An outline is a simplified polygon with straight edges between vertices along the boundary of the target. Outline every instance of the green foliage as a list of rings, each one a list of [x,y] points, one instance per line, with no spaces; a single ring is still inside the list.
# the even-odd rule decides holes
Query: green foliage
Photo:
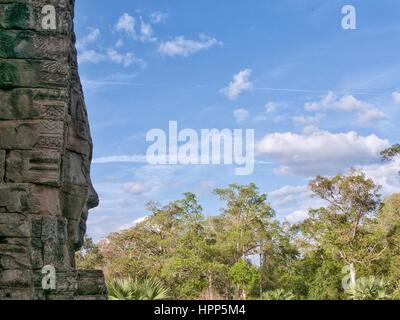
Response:
[[[284,300],[295,300],[295,296],[292,292],[283,290],[284,289],[278,289],[274,291],[270,291],[263,294],[262,299],[263,300],[283,301]]]
[[[367,179],[363,173],[353,170],[347,175],[338,175],[332,178],[318,177],[310,183],[310,188],[314,194],[327,202],[329,206],[310,211],[309,218],[300,225],[301,234],[306,238],[309,246],[322,247],[327,254],[340,261],[345,265],[355,264],[353,265],[368,264],[377,259],[386,248],[384,243],[373,231],[373,225],[379,210],[381,202],[379,193],[380,187],[376,186],[371,179]]]
[[[381,152],[382,159],[386,161],[388,161],[393,160],[396,156],[400,155],[400,144],[396,144],[391,147]]]
[[[98,247],[89,236],[85,236],[84,245],[80,251],[76,253],[76,265],[78,269],[86,270],[90,270],[99,269],[103,262],[103,257]]]
[[[108,282],[110,297],[116,299],[196,299],[207,297],[216,297],[226,299],[252,299],[283,300],[294,299],[331,300],[351,298],[366,299],[400,298],[400,194],[395,194],[381,202],[379,187],[359,171],[353,170],[348,174],[330,178],[316,177],[310,184],[310,190],[327,204],[322,208],[310,209],[308,219],[296,225],[274,220],[275,213],[267,201],[267,195],[260,193],[255,184],[243,185],[233,184],[224,189],[218,189],[213,192],[224,204],[219,215],[205,217],[195,194],[185,193],[181,199],[162,206],[154,202],[148,205],[149,215],[140,223],[127,230],[109,235],[106,240],[95,244],[90,239],[86,239],[85,246],[77,255],[77,263],[80,268],[103,268],[108,279],[118,279]],[[343,278],[350,275],[342,273],[342,268],[352,264],[351,276],[358,281],[352,292],[345,292],[342,286]],[[375,280],[361,280],[370,275],[376,275]],[[250,258],[259,262],[257,266],[248,262]],[[387,279],[393,286],[389,286],[381,278]],[[150,290],[144,289],[144,283]]]
[[[238,289],[238,296],[241,298],[246,298],[251,291],[254,286],[258,283],[259,279],[259,274],[257,268],[246,260],[242,259],[234,264],[229,270],[228,275],[232,282],[232,283],[236,285]]]
[[[158,280],[147,279],[142,282],[135,281],[131,278],[124,278],[120,279],[114,279],[107,281],[106,285],[107,285],[109,299],[112,300],[164,300],[168,299],[169,295],[169,290],[163,287],[163,285]]]
[[[391,300],[393,297],[390,291],[390,286],[388,282],[384,279],[379,279],[371,276],[369,277],[364,277],[358,279],[355,286],[350,286],[346,291],[346,293],[351,300]]]

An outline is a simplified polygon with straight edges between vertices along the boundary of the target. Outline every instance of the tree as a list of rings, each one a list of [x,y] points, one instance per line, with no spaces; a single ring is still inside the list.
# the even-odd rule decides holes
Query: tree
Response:
[[[274,217],[275,213],[267,202],[267,198],[266,194],[260,194],[255,184],[252,183],[246,186],[241,186],[237,184],[233,184],[225,189],[216,189],[214,192],[220,199],[226,202],[226,208],[221,209],[222,214],[218,223],[221,228],[219,234],[222,238],[218,240],[224,244],[226,249],[232,253],[232,264],[252,254],[259,254],[264,240],[267,236],[271,222],[271,218]]]
[[[90,237],[86,235],[85,238],[84,244],[80,251],[76,252],[76,263],[77,269],[87,270],[100,269],[104,258],[100,251],[98,247]]]
[[[400,299],[400,193],[396,193],[386,198],[381,207],[379,212],[377,225],[376,229],[380,234],[382,238],[386,239],[388,247],[388,251],[386,253],[384,261],[379,264],[376,268],[380,273],[384,275],[396,286],[394,296]]]
[[[233,184],[224,189],[215,189],[215,194],[225,202],[220,215],[205,217],[195,194],[187,193],[179,200],[171,202],[164,206],[153,202],[148,205],[150,212],[144,220],[127,230],[109,235],[107,239],[96,244],[88,238],[84,248],[78,255],[78,265],[102,267],[109,282],[111,297],[121,299],[155,299],[159,297],[158,291],[150,288],[168,288],[168,298],[175,299],[256,298],[267,299],[360,299],[383,298],[387,293],[396,298],[400,298],[400,194],[394,194],[381,203],[378,186],[361,172],[352,169],[350,173],[329,178],[318,177],[309,183],[314,195],[322,199],[325,205],[320,208],[310,210],[308,219],[296,225],[292,225],[274,220],[274,212],[267,201],[267,195],[260,193],[255,184],[243,185]],[[353,291],[344,292],[342,284],[351,277]],[[343,268],[351,265],[350,274],[342,274]],[[153,279],[158,285],[152,287],[147,279]],[[248,261],[256,259],[256,265]],[[381,279],[386,279],[383,286]]]
[[[310,188],[315,195],[326,201],[327,206],[316,210],[310,210],[309,218],[302,223],[301,229],[310,244],[316,244],[334,257],[339,259],[350,266],[351,283],[354,285],[356,281],[356,266],[362,266],[380,258],[386,250],[386,246],[373,232],[371,222],[376,216],[381,203],[379,191],[380,187],[376,186],[371,179],[367,179],[363,173],[353,170],[347,175],[338,175],[330,179],[319,176],[309,183]]]
[[[243,259],[241,259],[230,268],[228,274],[233,284],[237,285],[237,292],[239,299],[246,300],[249,294],[259,280],[259,276],[257,268],[248,261]]]
[[[382,155],[383,160],[388,161],[392,160],[399,155],[400,155],[400,144],[396,144],[391,147],[381,152],[381,157]]]

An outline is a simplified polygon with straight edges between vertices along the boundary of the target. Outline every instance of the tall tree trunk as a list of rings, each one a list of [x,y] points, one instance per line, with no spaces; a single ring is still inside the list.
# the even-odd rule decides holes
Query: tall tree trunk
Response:
[[[263,276],[262,272],[263,260],[263,255],[261,251],[261,246],[260,248],[260,267],[259,271],[260,277],[260,287],[259,285],[260,293],[260,299],[262,298],[263,292]]]
[[[356,284],[356,269],[354,263],[351,263],[350,266],[350,282],[351,286],[355,286]]]

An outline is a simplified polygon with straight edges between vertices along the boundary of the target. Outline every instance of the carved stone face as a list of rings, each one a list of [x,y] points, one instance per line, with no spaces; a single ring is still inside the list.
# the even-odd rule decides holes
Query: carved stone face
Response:
[[[99,202],[98,196],[92,184],[90,176],[90,166],[92,158],[92,142],[86,109],[81,87],[78,77],[72,85],[69,111],[69,117],[67,124],[66,152],[63,158],[62,166],[63,182],[62,188],[63,198],[63,214],[68,220],[68,234],[69,244],[72,251],[77,251],[82,247],[86,230],[86,223],[90,209],[98,206]]]

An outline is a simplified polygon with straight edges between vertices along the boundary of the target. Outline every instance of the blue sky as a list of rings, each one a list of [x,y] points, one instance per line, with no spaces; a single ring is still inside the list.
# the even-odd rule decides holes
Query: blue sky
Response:
[[[276,0],[231,1],[225,0],[180,0],[124,1],[86,0],[76,2],[75,28],[77,32],[80,72],[84,87],[95,148],[92,178],[101,200],[100,206],[91,212],[88,233],[96,239],[129,226],[146,215],[145,204],[152,199],[163,204],[178,199],[186,190],[197,193],[207,214],[217,214],[221,204],[210,191],[234,182],[245,184],[253,181],[267,194],[279,218],[296,221],[304,217],[308,208],[319,204],[307,191],[307,182],[316,175],[333,175],[354,166],[362,169],[383,186],[384,195],[400,190],[397,174],[398,162],[382,164],[379,158],[380,150],[399,141],[400,89],[400,19],[400,3],[395,0],[374,1]],[[149,145],[145,133],[154,128],[168,129],[168,122],[176,119],[179,129],[255,129],[257,166],[251,176],[235,176],[233,166],[152,166],[142,160]],[[352,4],[357,11],[357,30],[344,30],[341,25],[342,6]]]

